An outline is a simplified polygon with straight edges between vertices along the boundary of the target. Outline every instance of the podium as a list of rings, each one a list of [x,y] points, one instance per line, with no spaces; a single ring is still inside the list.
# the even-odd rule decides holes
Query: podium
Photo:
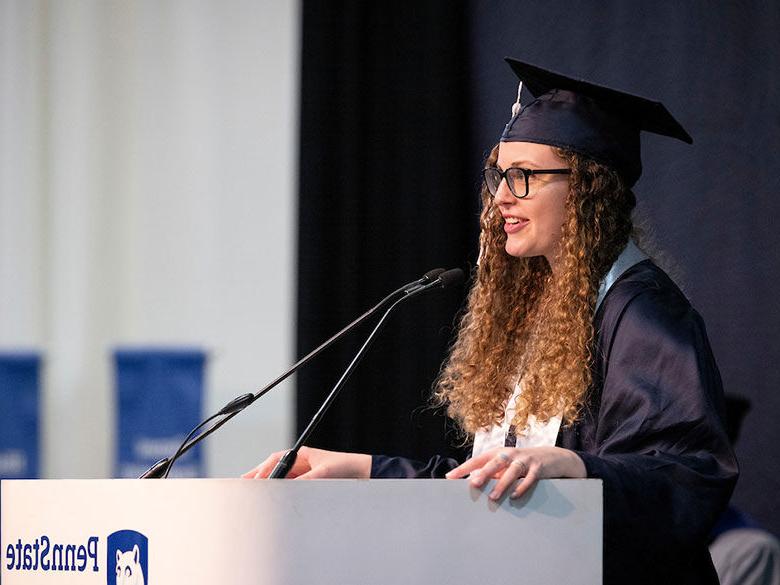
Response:
[[[433,480],[308,480],[179,479],[175,480],[5,480],[0,483],[0,546],[3,585],[35,583],[183,584],[344,585],[513,583],[595,585],[602,583],[603,499],[600,480],[543,480],[521,500],[489,501],[489,489],[476,490],[463,481]]]

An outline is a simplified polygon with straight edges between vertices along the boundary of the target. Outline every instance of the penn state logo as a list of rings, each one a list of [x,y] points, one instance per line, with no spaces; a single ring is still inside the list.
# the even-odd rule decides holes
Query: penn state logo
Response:
[[[108,585],[146,585],[148,581],[148,540],[146,536],[133,530],[122,530],[110,534],[107,539],[107,556],[106,569]]]

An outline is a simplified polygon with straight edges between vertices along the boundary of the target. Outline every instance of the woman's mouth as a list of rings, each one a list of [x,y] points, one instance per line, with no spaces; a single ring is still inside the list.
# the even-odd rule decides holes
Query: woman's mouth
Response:
[[[513,234],[518,232],[524,228],[529,222],[529,220],[524,218],[510,217],[505,217],[504,230],[507,234]]]

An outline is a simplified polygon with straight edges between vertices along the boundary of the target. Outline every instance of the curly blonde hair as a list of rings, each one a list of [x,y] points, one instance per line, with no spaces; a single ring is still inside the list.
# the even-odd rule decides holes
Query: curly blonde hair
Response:
[[[541,422],[562,414],[565,425],[577,420],[591,382],[591,367],[595,333],[593,319],[600,282],[627,243],[632,231],[631,215],[636,203],[634,195],[612,169],[576,153],[556,148],[555,152],[571,170],[562,235],[558,252],[560,269],[554,276],[544,256],[516,258],[506,253],[502,218],[485,186],[481,190],[482,203],[480,244],[482,253],[456,339],[434,388],[434,402],[446,406],[448,414],[467,435],[502,422],[506,403],[518,381],[522,383],[522,395],[518,398],[513,423],[519,430],[524,428],[531,413]],[[496,165],[499,150],[495,146],[485,164]]]

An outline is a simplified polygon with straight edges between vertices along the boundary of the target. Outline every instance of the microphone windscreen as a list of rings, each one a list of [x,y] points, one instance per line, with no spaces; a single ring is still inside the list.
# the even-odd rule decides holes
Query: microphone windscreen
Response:
[[[420,282],[424,284],[425,283],[432,282],[440,275],[445,271],[443,268],[436,268],[427,272],[421,277]]]
[[[444,288],[460,283],[464,277],[464,273],[462,269],[458,268],[454,268],[446,271],[439,275],[439,279],[441,282],[441,286]]]

